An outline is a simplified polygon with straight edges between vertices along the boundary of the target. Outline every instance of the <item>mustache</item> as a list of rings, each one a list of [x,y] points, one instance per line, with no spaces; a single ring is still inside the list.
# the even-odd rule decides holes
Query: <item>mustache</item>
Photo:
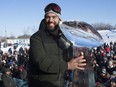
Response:
[[[50,23],[56,24],[53,22],[48,21],[47,24],[52,24]]]

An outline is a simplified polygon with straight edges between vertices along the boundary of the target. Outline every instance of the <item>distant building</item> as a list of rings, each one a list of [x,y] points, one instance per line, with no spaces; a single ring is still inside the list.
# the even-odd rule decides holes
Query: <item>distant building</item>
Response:
[[[29,44],[29,38],[27,38],[21,39],[23,38],[19,39],[15,38],[17,39],[7,39],[6,42],[8,43],[15,44],[13,43],[25,44]]]

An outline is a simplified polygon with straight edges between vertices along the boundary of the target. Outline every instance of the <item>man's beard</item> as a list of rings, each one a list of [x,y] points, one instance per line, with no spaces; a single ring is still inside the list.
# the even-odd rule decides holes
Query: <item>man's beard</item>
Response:
[[[56,26],[52,29],[48,29],[50,28],[47,29],[51,32],[57,31],[55,30],[59,29],[59,25],[54,25]]]

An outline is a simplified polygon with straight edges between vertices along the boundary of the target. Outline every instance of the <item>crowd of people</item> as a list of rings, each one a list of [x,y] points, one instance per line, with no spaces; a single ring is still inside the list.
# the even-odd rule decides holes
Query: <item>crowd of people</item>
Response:
[[[2,87],[20,87],[25,83],[27,83],[27,71],[28,57],[29,59],[28,52],[28,48],[19,47],[21,48],[18,50],[17,51],[17,47],[14,47],[14,46],[8,49],[8,50],[4,52],[1,47],[0,50],[0,73],[4,74],[2,75],[1,76],[1,85],[5,85]],[[11,82],[11,86],[9,86],[9,83]],[[8,82],[9,80],[10,82]],[[14,85],[15,84],[17,85]]]
[[[112,42],[108,43],[103,43],[105,44],[101,46],[94,49],[92,49],[93,57],[93,64],[95,79],[96,87],[116,87],[116,42]],[[14,81],[13,86],[15,82],[16,86],[17,84],[17,87],[21,87],[20,81],[18,84],[18,79],[19,79],[26,82],[27,84],[27,67],[29,55],[28,50],[27,48],[22,48],[22,47],[18,50],[20,51],[12,50],[10,47],[7,52],[3,52],[1,48],[0,51],[0,71],[3,75],[7,72],[11,72],[8,74],[10,74],[9,76],[13,78],[11,79],[15,78]],[[9,84],[7,83],[9,83],[7,79],[4,79],[4,76],[1,76],[1,83],[2,82],[3,82],[2,80],[6,80],[4,82],[6,81],[6,83],[2,83],[8,85],[4,87],[9,87]],[[15,85],[14,87],[16,87]]]
[[[97,48],[98,49],[93,49],[94,58],[93,63],[94,63],[93,65],[95,73],[95,77],[96,85],[97,85],[99,86],[97,87],[102,87],[100,86],[98,85],[101,85],[101,84],[105,86],[102,86],[103,87],[116,87],[116,42],[112,43],[114,42],[109,42],[111,43],[104,43],[104,45]]]

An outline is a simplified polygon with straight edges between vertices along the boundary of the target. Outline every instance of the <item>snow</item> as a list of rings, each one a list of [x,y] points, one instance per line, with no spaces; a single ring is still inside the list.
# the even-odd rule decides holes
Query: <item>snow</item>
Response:
[[[116,42],[116,30],[100,30],[98,31],[102,37],[104,41],[104,42],[109,43],[112,41],[112,42]]]
[[[1,50],[5,53],[8,53],[8,49],[11,48],[13,52],[14,50],[14,46],[8,46],[4,48],[5,47],[1,46]],[[22,45],[18,45],[18,48],[17,46],[16,51],[20,51],[19,50],[21,46],[23,49],[25,48],[29,49],[29,46]]]
[[[102,37],[104,41],[104,43],[107,42],[105,43],[110,43],[112,40],[112,42],[116,42],[116,30],[100,30],[98,31]],[[13,51],[13,47],[11,46],[6,47],[8,48],[2,48],[4,47],[1,48],[3,52],[7,52],[9,48],[12,48]],[[23,45],[19,45],[17,49],[18,52],[19,48]],[[30,48],[28,47],[27,47],[28,49]],[[23,48],[24,48],[24,47],[23,46]]]

